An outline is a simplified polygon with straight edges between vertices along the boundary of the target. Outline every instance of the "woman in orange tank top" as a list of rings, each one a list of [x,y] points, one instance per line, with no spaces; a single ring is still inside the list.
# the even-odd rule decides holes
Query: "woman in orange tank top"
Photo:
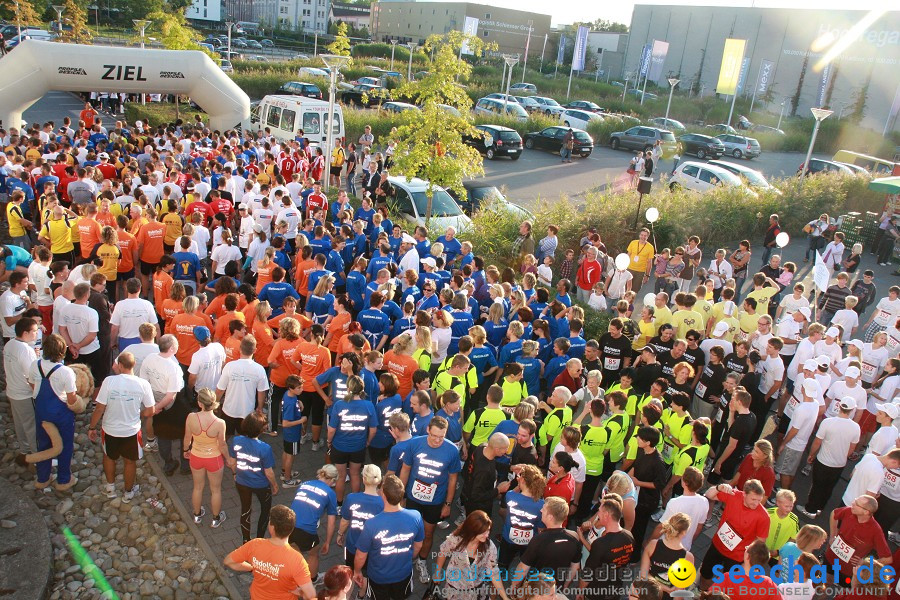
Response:
[[[327,327],[327,334],[324,343],[330,350],[333,364],[336,357],[338,348],[342,338],[347,334],[347,330],[352,320],[352,316],[350,312],[351,306],[351,302],[347,296],[341,295],[336,298],[334,302],[334,308],[336,312],[336,316],[330,321]]]
[[[219,405],[214,392],[207,388],[202,388],[197,395],[197,402],[201,411],[190,414],[186,420],[183,444],[185,457],[189,459],[193,480],[192,503],[195,523],[200,524],[205,513],[202,503],[204,488],[208,478],[210,486],[211,506],[213,517],[211,527],[218,528],[226,517],[221,508],[222,502],[221,485],[224,473],[223,466],[226,462],[233,469],[237,461],[229,456],[225,436],[225,422],[213,412]]]
[[[258,295],[264,286],[273,281],[272,274],[273,269],[278,265],[274,262],[275,252],[275,248],[271,246],[266,248],[264,258],[257,262],[257,274],[256,293]]]

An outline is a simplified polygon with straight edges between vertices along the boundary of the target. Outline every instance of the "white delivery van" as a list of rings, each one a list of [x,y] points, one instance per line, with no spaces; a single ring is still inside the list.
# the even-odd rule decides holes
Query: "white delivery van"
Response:
[[[270,95],[264,97],[251,111],[249,119],[242,124],[242,128],[255,132],[261,130],[268,129],[274,137],[282,141],[289,141],[294,139],[301,128],[306,138],[314,145],[325,145],[327,138],[327,130],[324,124],[328,121],[328,101],[290,95]],[[333,134],[335,139],[344,138],[345,132],[341,106],[335,103],[334,112]]]

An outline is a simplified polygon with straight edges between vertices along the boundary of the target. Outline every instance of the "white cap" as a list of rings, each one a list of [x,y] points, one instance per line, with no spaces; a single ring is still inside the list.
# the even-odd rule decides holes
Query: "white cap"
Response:
[[[403,233],[401,239],[402,243],[407,243],[414,244],[417,242],[416,241],[412,236],[407,233]]]
[[[258,224],[254,224],[253,229],[254,232],[259,233],[263,232],[263,226],[257,223]]]
[[[844,377],[854,378],[858,378],[860,375],[860,369],[855,366],[849,366],[844,373]]]
[[[835,327],[829,327],[826,331],[825,333],[826,337],[837,337],[841,334],[840,333],[839,329]]]
[[[803,370],[807,370],[814,371],[818,369],[818,362],[814,359],[807,359],[803,364]]]
[[[826,367],[830,366],[831,362],[831,358],[826,355],[820,355],[816,360],[818,367]]]
[[[248,207],[246,203],[239,203],[238,206],[238,210],[240,210],[247,209]]]
[[[849,345],[855,346],[858,350],[862,351],[864,349],[864,345],[862,341],[857,339],[853,339],[848,342]]]
[[[736,310],[736,304],[732,301],[723,301],[723,314],[730,316],[734,314]]]
[[[139,129],[142,129],[143,127],[143,123],[141,120],[137,120],[135,123],[135,127]]]
[[[900,414],[900,409],[896,404],[890,403],[886,403],[882,404],[876,403],[875,405],[878,410],[884,412],[889,415],[892,419],[896,419]]]
[[[857,407],[855,399],[846,395],[845,397],[840,400],[840,407],[846,410],[851,410]]]
[[[427,265],[433,268],[437,267],[436,266],[436,260],[432,257],[429,256],[421,260],[422,264]]]
[[[100,154],[99,152],[98,158],[103,159],[108,159],[110,158],[109,154],[105,152],[101,152]]]
[[[803,382],[803,390],[807,396],[817,398],[821,392],[821,388],[819,384],[815,379],[811,378],[806,378]]]
[[[811,311],[809,307],[800,307],[797,312],[798,312],[804,316],[807,321],[811,318]]]
[[[720,337],[724,335],[728,332],[729,328],[728,324],[722,322],[718,322],[714,328],[712,334],[713,337]]]

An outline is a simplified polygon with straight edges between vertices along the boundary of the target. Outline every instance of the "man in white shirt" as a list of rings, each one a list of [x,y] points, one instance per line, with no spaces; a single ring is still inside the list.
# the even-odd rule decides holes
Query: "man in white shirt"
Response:
[[[275,219],[276,224],[283,222],[287,223],[287,230],[284,234],[284,237],[289,240],[294,240],[298,233],[298,227],[301,221],[301,215],[299,210],[298,210],[289,195],[282,196],[282,205],[279,210]]]
[[[184,387],[183,373],[175,355],[178,349],[178,342],[174,335],[167,334],[160,337],[158,341],[160,353],[146,357],[141,367],[140,377],[150,383],[155,402],[152,425],[148,421],[148,444],[154,445],[153,431],[160,426],[169,431],[181,429],[179,434],[169,433],[164,437],[160,434],[158,445],[161,456],[164,460],[164,469],[167,475],[172,475],[178,467],[180,460],[182,473],[189,473],[188,462],[181,451],[184,422],[186,411],[176,401],[176,396]],[[173,456],[173,446],[177,446],[179,452]]]
[[[849,398],[855,403],[850,412],[850,418],[854,420],[858,410],[864,410],[866,406],[867,396],[867,392],[859,382],[860,371],[856,366],[851,366],[846,369],[843,380],[839,379],[833,382],[828,389],[826,394],[826,398],[829,402],[825,413],[826,417],[833,417],[838,415],[838,401]]]
[[[226,426],[226,436],[241,434],[241,420],[255,410],[262,412],[269,387],[268,377],[263,367],[253,360],[256,347],[256,339],[251,335],[247,335],[241,340],[240,347],[241,358],[225,365],[216,387],[218,399],[221,405]]]
[[[851,506],[858,496],[866,494],[877,499],[884,481],[885,474],[888,469],[895,470],[900,466],[900,448],[895,448],[882,457],[871,454],[864,455],[855,468],[842,496],[842,501],[845,506]]]
[[[194,329],[194,335],[200,345],[200,349],[192,355],[190,365],[188,369],[188,388],[196,391],[203,388],[214,389],[219,380],[226,358],[224,347],[220,343],[212,341],[210,330],[206,327],[202,326]]]
[[[402,256],[399,265],[398,273],[405,273],[409,270],[413,270],[418,275],[420,267],[420,258],[416,247],[416,239],[404,232],[402,235],[399,251]],[[405,278],[401,280],[404,290],[408,287]]]
[[[783,346],[781,353],[782,358],[786,365],[789,365],[795,354],[802,335],[802,330],[805,324],[810,319],[811,313],[809,307],[801,307],[788,315],[779,322],[776,328],[776,335],[782,340]]]
[[[872,435],[868,445],[868,452],[880,456],[885,455],[893,449],[897,447],[900,440],[900,431],[893,423],[900,415],[900,406],[894,403],[884,404],[879,404],[875,403],[878,411],[875,417],[876,423],[881,427]]]
[[[142,417],[150,417],[154,412],[154,398],[150,383],[134,375],[134,356],[129,352],[124,352],[119,355],[112,369],[118,374],[106,377],[96,398],[96,406],[92,414],[88,438],[95,443],[97,439],[97,424],[101,424],[104,472],[106,479],[105,497],[111,499],[116,497],[115,480],[116,464],[120,456],[124,462],[124,502],[129,503],[140,489],[135,483],[137,460],[143,457],[140,429]]]
[[[851,413],[857,408],[856,399],[849,397],[839,399],[837,416],[827,418],[821,423],[811,447],[807,461],[812,467],[812,483],[806,504],[798,509],[801,514],[812,520],[818,517],[839,481],[849,457],[855,449],[860,437],[860,426],[851,419]]]
[[[686,534],[682,539],[682,544],[686,550],[690,551],[693,540],[704,530],[699,526],[705,523],[709,515],[709,501],[705,496],[696,494],[705,481],[702,472],[694,467],[690,466],[685,469],[681,479],[681,483],[684,491],[683,495],[672,498],[666,503],[665,510],[659,522],[665,522],[673,515],[680,512],[689,515],[691,524]],[[660,523],[653,532],[649,539],[656,539],[662,535],[662,527]]]
[[[26,377],[37,357],[36,353],[30,344],[36,340],[38,332],[37,321],[28,317],[22,317],[15,325],[15,338],[5,344],[3,352],[3,361],[6,378],[6,395],[10,402],[18,449],[16,463],[23,467],[26,466],[25,455],[37,451],[35,416],[33,398],[33,390]]]
[[[775,465],[775,472],[780,476],[781,488],[790,489],[801,461],[802,455],[812,434],[819,415],[819,409],[818,398],[821,393],[821,389],[817,381],[813,379],[805,379],[802,386],[802,393],[803,401],[795,409],[791,418],[787,433],[777,449],[778,458]]]
[[[761,373],[760,382],[757,390],[754,394],[754,400],[752,410],[757,419],[757,432],[760,432],[765,422],[769,409],[773,402],[779,398],[779,393],[784,379],[785,369],[784,364],[779,354],[782,344],[780,338],[771,338],[766,347],[766,356],[759,363],[757,368]]]
[[[15,337],[14,325],[26,310],[31,307],[31,302],[26,293],[28,285],[28,274],[20,271],[14,271],[9,276],[10,288],[0,296],[0,310],[3,316],[2,329],[4,340],[9,341]]]
[[[62,311],[74,298],[74,288],[76,284],[72,281],[68,280],[62,283],[60,290],[60,294],[54,299],[53,308],[53,315],[52,320],[53,322],[52,333],[59,334],[59,328],[62,317]]]
[[[788,380],[787,386],[788,391],[792,391],[800,366],[801,368],[805,361],[816,356],[815,349],[815,344],[821,340],[826,328],[818,323],[811,323],[808,329],[808,337],[801,340],[797,345],[794,357],[788,366],[786,373]]]
[[[714,346],[718,346],[722,348],[726,357],[734,351],[733,343],[723,338],[729,333],[729,327],[727,323],[720,321],[714,327],[709,337],[701,342],[699,347],[703,351],[706,363],[709,361],[709,350]]]
[[[141,368],[143,362],[148,356],[159,353],[159,347],[154,341],[157,336],[157,326],[150,323],[144,323],[139,326],[139,334],[141,342],[137,344],[133,344],[128,347],[128,351],[134,356],[135,364],[133,371],[139,375]]]
[[[74,301],[64,307],[61,311],[61,319],[59,331],[68,347],[68,354],[72,362],[84,364],[90,368],[96,382],[102,382],[104,373],[108,369],[108,365],[101,365],[104,354],[101,350],[98,337],[99,329],[99,316],[96,310],[87,305],[91,290],[90,283],[78,283],[73,290]]]
[[[144,323],[156,324],[158,320],[154,306],[148,301],[140,297],[141,291],[141,284],[138,278],[129,278],[125,284],[128,297],[116,303],[111,316],[111,340],[117,340],[119,350],[123,351],[132,345],[141,343],[140,326]]]

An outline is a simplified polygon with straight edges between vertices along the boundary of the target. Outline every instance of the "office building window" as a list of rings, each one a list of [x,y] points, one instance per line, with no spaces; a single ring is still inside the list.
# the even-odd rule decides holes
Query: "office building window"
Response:
[[[491,19],[491,13],[485,13],[485,19]]]

